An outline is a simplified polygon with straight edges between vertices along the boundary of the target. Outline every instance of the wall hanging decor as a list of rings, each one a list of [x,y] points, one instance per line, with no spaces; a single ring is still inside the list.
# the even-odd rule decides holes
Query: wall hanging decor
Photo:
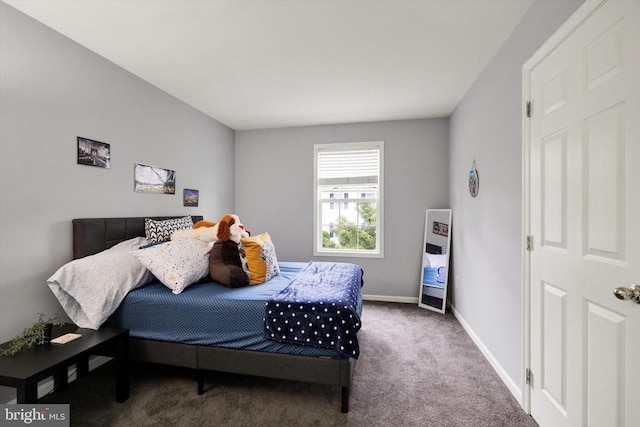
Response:
[[[81,137],[77,137],[77,163],[79,164],[99,167],[104,168],[110,168],[110,144],[105,143]]]
[[[189,189],[184,188],[183,193],[183,205],[186,206],[192,207],[196,207],[198,206],[199,196],[199,190]]]
[[[135,163],[134,168],[134,188],[135,192],[169,194],[175,194],[175,171],[158,167]]]
[[[474,158],[472,165],[472,167],[469,173],[469,192],[472,197],[476,197],[478,193],[479,189],[479,179],[475,160]]]

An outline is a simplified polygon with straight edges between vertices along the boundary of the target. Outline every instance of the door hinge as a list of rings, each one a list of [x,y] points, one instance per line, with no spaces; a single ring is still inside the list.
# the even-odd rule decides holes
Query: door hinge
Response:
[[[527,235],[526,238],[526,250],[528,251],[532,251],[533,247],[533,239],[531,235]]]
[[[527,385],[531,385],[532,379],[532,374],[530,369],[528,367],[525,372],[525,381]]]
[[[531,116],[531,111],[532,107],[531,105],[531,101],[527,101],[526,104],[526,117],[530,118]]]

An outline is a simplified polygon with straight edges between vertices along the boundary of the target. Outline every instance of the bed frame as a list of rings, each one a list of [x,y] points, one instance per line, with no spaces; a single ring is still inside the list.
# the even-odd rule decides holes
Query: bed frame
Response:
[[[216,371],[297,381],[341,386],[341,412],[347,414],[349,406],[349,395],[355,360],[347,357],[316,357],[231,349],[218,347],[185,344],[134,338],[130,338],[129,347],[131,360],[196,369],[199,395],[204,393],[204,371]],[[125,240],[140,236],[145,237],[144,217],[125,217],[121,218],[86,218],[73,220],[73,258],[75,259],[101,252]],[[171,216],[151,218],[161,220],[181,217]],[[202,216],[192,216],[194,223],[203,219]]]

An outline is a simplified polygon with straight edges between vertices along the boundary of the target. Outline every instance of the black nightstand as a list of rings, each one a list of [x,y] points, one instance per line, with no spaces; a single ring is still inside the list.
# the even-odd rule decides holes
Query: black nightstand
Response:
[[[90,355],[100,355],[113,357],[116,364],[116,402],[123,402],[129,398],[128,353],[129,330],[125,329],[106,327],[97,330],[78,328],[74,325],[68,325],[59,328],[55,328],[52,335],[54,338],[69,332],[78,333],[83,337],[64,344],[52,344],[38,345],[21,351],[11,356],[0,356],[0,385],[17,388],[17,403],[38,403],[37,386],[39,381],[53,375],[55,391],[65,389],[68,383],[67,370],[70,365],[76,364],[78,379],[88,374],[88,359]],[[0,347],[5,348],[9,343],[3,343]]]

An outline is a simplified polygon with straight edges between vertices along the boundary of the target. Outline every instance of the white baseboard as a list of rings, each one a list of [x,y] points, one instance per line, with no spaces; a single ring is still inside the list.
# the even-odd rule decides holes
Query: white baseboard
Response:
[[[52,376],[39,382],[37,396],[40,398],[54,391],[54,381]],[[102,356],[90,356],[88,365],[89,371],[91,371],[111,360],[113,358]],[[73,365],[68,368],[68,382],[71,383],[77,379],[77,370],[76,365]],[[5,403],[8,404],[17,404],[17,399],[15,398]]]
[[[418,297],[401,297],[397,296],[375,295],[369,295],[363,294],[363,300],[375,301],[388,302],[404,303],[417,304],[418,302]]]
[[[471,328],[453,306],[449,305],[449,308],[454,315],[491,365],[521,406],[522,406],[522,392],[520,388],[509,376],[496,359]]]

